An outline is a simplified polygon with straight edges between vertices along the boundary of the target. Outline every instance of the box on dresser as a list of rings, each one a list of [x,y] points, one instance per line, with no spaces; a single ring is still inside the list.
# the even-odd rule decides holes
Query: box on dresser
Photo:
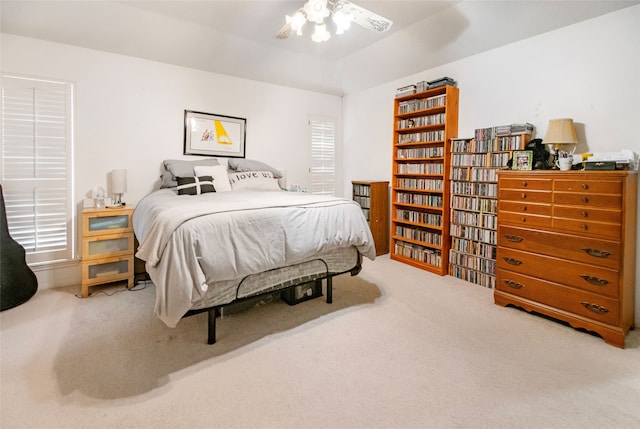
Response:
[[[636,211],[637,197],[637,173],[624,171],[505,171],[499,172],[497,277],[494,299],[497,305],[511,305],[567,322],[574,327],[597,333],[608,343],[618,347],[624,347],[625,337],[634,322]]]

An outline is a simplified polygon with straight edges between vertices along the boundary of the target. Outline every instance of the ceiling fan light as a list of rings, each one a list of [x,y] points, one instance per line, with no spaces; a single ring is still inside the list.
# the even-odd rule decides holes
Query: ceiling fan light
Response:
[[[304,15],[300,12],[296,12],[293,16],[286,15],[286,22],[291,26],[292,30],[296,31],[296,34],[301,35],[302,31],[301,30],[305,23],[306,23],[306,19]]]
[[[327,6],[327,0],[309,0],[304,6],[304,10],[307,16],[307,19],[318,24],[322,24],[325,17],[329,16],[330,12]]]
[[[333,16],[333,20],[336,25],[337,29],[336,30],[336,34],[343,34],[346,29],[347,31],[350,27],[353,19],[353,14],[350,13],[346,14],[340,11],[336,11]]]
[[[311,37],[314,42],[319,43],[326,41],[331,37],[330,33],[327,31],[326,26],[325,24],[316,24],[315,26],[315,30]]]

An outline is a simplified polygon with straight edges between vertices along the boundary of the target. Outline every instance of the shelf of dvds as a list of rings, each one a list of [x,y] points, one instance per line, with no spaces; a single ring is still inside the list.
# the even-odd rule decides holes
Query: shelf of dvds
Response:
[[[507,164],[514,151],[523,149],[531,138],[533,127],[529,124],[500,127],[484,128],[475,130],[475,138],[451,139],[450,198],[450,230],[451,242],[449,260],[449,275],[486,287],[494,288],[496,273],[497,221],[498,171],[507,168]]]
[[[389,253],[389,181],[352,181],[353,200],[357,202],[361,207],[364,215],[368,222],[371,230],[375,245],[377,256]]]
[[[392,186],[391,235],[390,258],[440,275],[446,275],[448,270],[449,240],[449,139],[457,136],[459,91],[457,87],[447,85],[396,98],[394,104],[394,116]]]

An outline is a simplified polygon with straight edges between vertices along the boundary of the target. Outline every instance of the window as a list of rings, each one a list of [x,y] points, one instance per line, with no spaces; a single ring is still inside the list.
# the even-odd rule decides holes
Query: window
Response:
[[[331,195],[335,195],[336,187],[336,169],[335,148],[336,126],[334,120],[314,118],[309,121],[310,126],[311,142],[311,169],[310,167],[311,181],[310,192],[316,194]]]
[[[75,238],[73,171],[73,110],[74,88],[73,83],[23,77],[3,74],[0,121],[1,125],[0,177],[4,194],[9,230],[12,237],[26,249],[28,263],[36,264],[73,259]]]

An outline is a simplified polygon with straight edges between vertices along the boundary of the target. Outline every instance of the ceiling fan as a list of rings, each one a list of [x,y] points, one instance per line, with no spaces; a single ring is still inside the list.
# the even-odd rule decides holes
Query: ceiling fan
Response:
[[[330,15],[336,27],[336,34],[341,34],[350,27],[352,22],[374,31],[381,32],[387,31],[394,22],[346,0],[309,0],[291,16],[286,15],[286,22],[274,36],[279,39],[286,39],[295,34],[302,35],[302,28],[307,21],[315,24],[315,30],[311,37],[314,41],[319,43],[328,40],[331,36],[324,21]]]

